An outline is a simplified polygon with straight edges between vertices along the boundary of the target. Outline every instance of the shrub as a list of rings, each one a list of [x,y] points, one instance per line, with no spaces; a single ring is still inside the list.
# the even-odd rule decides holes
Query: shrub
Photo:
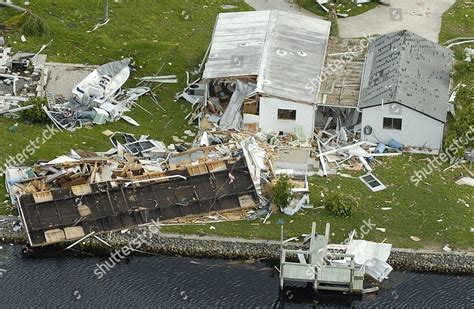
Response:
[[[329,194],[326,201],[326,209],[333,215],[346,218],[350,216],[353,210],[357,207],[358,203],[353,196],[341,193],[342,192],[335,192]]]
[[[272,189],[273,195],[273,200],[274,204],[281,208],[284,208],[288,206],[291,200],[292,196],[291,189],[293,188],[293,184],[291,183],[290,178],[288,175],[284,174],[279,176],[278,177]]]
[[[23,34],[31,36],[43,36],[49,32],[48,28],[46,24],[39,16],[35,15],[30,12],[26,12],[21,14],[13,16],[4,23],[5,27],[8,31],[13,31],[20,30]]]
[[[35,123],[45,123],[49,121],[48,117],[42,108],[42,105],[46,105],[48,103],[47,102],[46,98],[34,98],[24,102],[23,106],[32,105],[33,105],[33,108],[22,111],[21,114],[24,119]]]

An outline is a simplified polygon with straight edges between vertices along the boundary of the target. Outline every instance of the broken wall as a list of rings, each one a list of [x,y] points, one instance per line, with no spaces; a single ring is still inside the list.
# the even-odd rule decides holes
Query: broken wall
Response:
[[[302,128],[305,138],[311,138],[314,130],[314,123],[315,113],[313,105],[306,104],[283,100],[275,98],[265,97],[260,97],[260,119],[259,128],[261,128],[263,132],[276,131],[282,131],[286,133],[295,133],[298,127]],[[296,119],[294,120],[278,119],[278,109],[296,110]]]

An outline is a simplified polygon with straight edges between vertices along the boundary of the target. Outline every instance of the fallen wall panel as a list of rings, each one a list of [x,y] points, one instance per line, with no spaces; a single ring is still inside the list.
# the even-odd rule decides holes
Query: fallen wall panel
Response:
[[[135,227],[141,224],[145,224],[157,219],[161,221],[193,215],[197,215],[220,211],[243,209],[258,205],[258,196],[244,159],[240,159],[234,162],[225,162],[226,167],[214,172],[190,176],[187,170],[169,172],[166,177],[173,177],[156,181],[133,183],[104,182],[89,185],[91,190],[85,190],[86,194],[77,196],[72,188],[55,189],[50,191],[52,198],[41,202],[36,202],[32,194],[26,194],[19,197],[19,208],[23,223],[26,228],[31,246],[41,246],[53,243],[67,241],[60,238],[55,241],[47,241],[45,234],[52,230],[59,229],[63,232],[65,228],[77,226],[83,228],[85,236],[92,232],[98,233]]]

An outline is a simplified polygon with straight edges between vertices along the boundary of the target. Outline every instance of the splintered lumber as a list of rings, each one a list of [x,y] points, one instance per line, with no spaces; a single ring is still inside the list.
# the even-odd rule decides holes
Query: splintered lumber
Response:
[[[323,172],[323,175],[325,176],[329,175],[328,174],[326,166],[324,157],[321,152],[322,147],[320,142],[318,140],[318,147],[320,154],[317,155],[319,158]]]

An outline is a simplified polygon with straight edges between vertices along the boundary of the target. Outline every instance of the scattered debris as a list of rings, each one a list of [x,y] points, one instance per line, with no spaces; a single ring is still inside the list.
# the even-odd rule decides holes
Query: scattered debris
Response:
[[[107,18],[106,20],[100,23],[97,23],[92,29],[87,31],[87,33],[90,33],[96,30],[100,27],[107,25],[110,20],[110,19]]]
[[[39,53],[21,53],[11,54],[11,48],[0,45],[0,114],[6,114],[10,115],[33,107],[32,105],[24,106],[24,102],[28,101],[31,98],[44,96],[49,73],[49,71],[45,66],[47,56]]]
[[[74,131],[77,126],[82,127],[85,125],[100,124],[121,119],[134,126],[139,126],[139,123],[129,116],[123,115],[134,107],[141,108],[151,115],[151,113],[139,105],[137,101],[141,96],[149,93],[157,105],[162,108],[156,100],[151,87],[138,85],[134,88],[122,89],[121,88],[130,76],[130,59],[124,58],[123,60],[107,63],[94,70],[72,89],[72,95],[68,100],[58,97],[53,94],[48,94],[48,106],[43,106],[44,111],[55,125],[61,130],[65,130]]]
[[[451,252],[452,250],[447,243],[442,249],[444,252]]]
[[[237,7],[235,5],[223,4],[221,6],[222,9],[227,10],[231,10]]]
[[[160,83],[178,83],[176,75],[167,75],[165,76],[147,76],[138,78],[134,78],[143,82]]]
[[[474,57],[474,49],[472,48],[466,47],[464,50],[465,55],[466,59],[465,57],[464,61],[469,62],[471,62]]]
[[[386,186],[377,179],[373,174],[370,173],[360,177],[358,178],[373,192],[377,192],[386,189]]]
[[[47,162],[40,161],[30,167],[10,167],[6,169],[6,185],[13,202],[17,205],[32,247],[79,239],[93,232],[98,233],[114,230],[122,230],[142,224],[150,223],[153,218],[165,223],[178,219],[180,224],[189,217],[203,216],[207,213],[216,214],[205,220],[211,222],[245,219],[268,218],[271,213],[268,200],[259,190],[270,181],[269,169],[264,165],[266,155],[253,138],[236,140],[230,139],[224,143],[184,150],[169,151],[165,144],[145,136],[137,138],[132,134],[120,132],[106,132],[114,148],[106,152],[76,150]],[[61,215],[52,217],[47,212],[52,207],[59,207]],[[236,216],[225,217],[222,213],[238,211]],[[99,215],[108,220],[97,219]],[[258,177],[264,174],[268,175],[264,178]]]
[[[416,242],[420,241],[421,239],[415,236],[410,236],[410,239]]]
[[[458,185],[466,185],[474,187],[474,178],[470,177],[463,177],[459,179],[455,182]]]
[[[389,275],[393,268],[386,262],[390,254],[391,244],[379,243],[352,239],[355,232],[352,232],[346,244],[329,244],[330,226],[327,222],[324,235],[318,235],[316,232],[316,224],[313,222],[311,234],[305,238],[310,240],[309,250],[293,250],[284,248],[284,244],[288,242],[283,240],[283,230],[281,241],[280,276],[280,285],[282,289],[286,281],[301,281],[313,284],[314,290],[322,290],[326,289],[354,293],[360,293],[369,292],[364,287],[364,273],[381,282]],[[291,262],[287,260],[290,255],[296,255],[298,258],[298,262]]]

